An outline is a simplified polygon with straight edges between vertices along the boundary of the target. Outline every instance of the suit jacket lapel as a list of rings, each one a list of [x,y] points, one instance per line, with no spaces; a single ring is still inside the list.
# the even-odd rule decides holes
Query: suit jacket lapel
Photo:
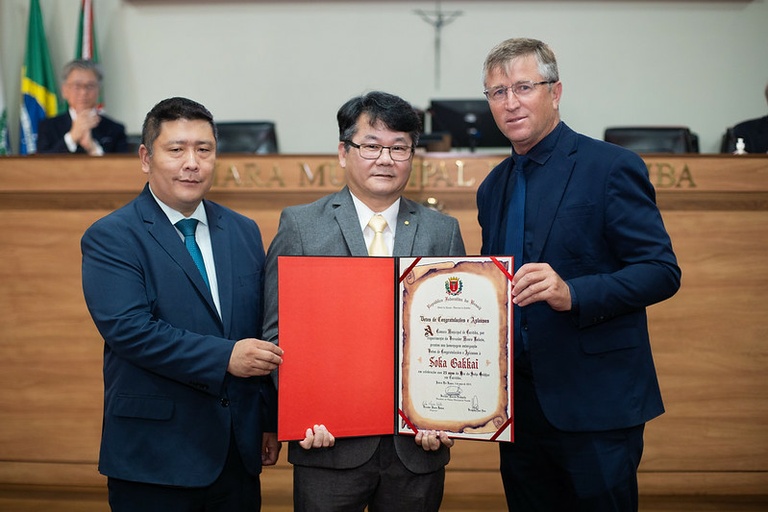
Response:
[[[413,247],[418,224],[418,219],[417,210],[415,203],[401,196],[394,241],[393,256],[400,257],[405,257],[410,256],[413,252]]]
[[[555,149],[545,167],[539,171],[546,175],[530,183],[527,191],[528,197],[541,198],[534,209],[528,209],[533,215],[534,222],[533,229],[534,236],[530,244],[529,255],[530,261],[539,261],[560,204],[572,174],[576,159],[576,134],[565,126],[562,135],[564,139],[561,144],[562,150]]]
[[[331,203],[334,210],[334,215],[339,226],[351,256],[368,256],[368,252],[362,232],[356,210],[350,193],[347,187],[335,194]]]
[[[177,232],[152,196],[147,185],[139,198],[138,205],[142,218],[149,233],[163,250],[182,268],[216,316],[218,316],[211,294],[202,277]]]
[[[489,223],[488,254],[504,254],[504,236],[500,230],[503,224],[502,219],[506,218],[507,212],[505,208],[505,198],[508,193],[507,188],[511,171],[514,164],[511,157],[504,162],[503,171],[498,173],[495,177],[494,181],[488,184],[492,191],[487,196],[489,199],[490,203],[487,209],[489,213]]]
[[[231,250],[232,244],[230,238],[231,233],[227,229],[219,208],[208,201],[204,201],[209,227],[212,250],[214,255],[221,313],[220,317],[224,328],[224,337],[228,336],[232,318],[234,286],[233,281],[233,272],[227,271],[233,267]],[[218,269],[228,270],[220,273]],[[209,302],[213,306],[212,297]]]
[[[368,252],[360,225],[356,210],[349,190],[345,187],[333,199],[332,203],[336,220],[340,228],[346,244],[352,256],[368,256]],[[400,204],[394,242],[393,255],[398,257],[409,256],[412,251],[418,224],[417,208],[413,202],[403,197]]]

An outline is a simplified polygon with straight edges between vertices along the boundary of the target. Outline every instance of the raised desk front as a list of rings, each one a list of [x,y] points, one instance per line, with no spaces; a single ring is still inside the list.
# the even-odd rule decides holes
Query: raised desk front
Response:
[[[647,425],[640,481],[642,494],[764,494],[768,488],[768,380],[766,376],[768,361],[768,264],[768,156],[649,155],[645,157],[666,225],[683,271],[683,283],[678,295],[649,309],[651,337],[667,413]],[[86,310],[80,283],[80,236],[91,223],[134,198],[146,181],[135,156],[110,156],[102,158],[41,156],[0,158],[0,280],[0,484],[102,486],[104,481],[96,470],[102,414],[101,341]],[[218,159],[216,181],[209,197],[254,218],[262,229],[265,245],[273,238],[283,206],[309,202],[344,186],[344,175],[334,155],[297,155],[263,156],[227,155]],[[481,180],[504,155],[418,154],[406,195],[441,208],[459,219],[469,255],[479,253],[480,233],[476,219],[475,192]],[[502,493],[494,444],[458,441],[448,471],[446,493]],[[282,454],[279,466],[264,470],[264,492],[290,492],[290,468]]]

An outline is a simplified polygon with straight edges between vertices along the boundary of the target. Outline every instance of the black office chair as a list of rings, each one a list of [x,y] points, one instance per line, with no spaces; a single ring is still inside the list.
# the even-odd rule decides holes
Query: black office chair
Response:
[[[698,136],[687,127],[681,126],[637,126],[633,127],[607,127],[604,134],[604,140],[632,150],[638,153],[673,153],[677,154],[690,153],[699,153]]]
[[[218,140],[218,153],[246,153],[265,154],[278,153],[279,149],[277,139],[275,123],[270,121],[236,121],[234,122],[217,122]]]
[[[721,138],[720,153],[726,153],[730,154],[734,152],[736,148],[736,143],[737,141],[735,136],[733,127],[728,127]]]
[[[142,134],[126,134],[126,142],[127,146],[126,153],[134,154],[134,155],[138,154],[138,149],[141,144]]]

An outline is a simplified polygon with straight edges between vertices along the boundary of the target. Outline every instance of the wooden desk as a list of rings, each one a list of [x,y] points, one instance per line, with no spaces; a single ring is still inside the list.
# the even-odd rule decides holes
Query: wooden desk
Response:
[[[664,218],[683,270],[683,287],[675,297],[649,309],[652,342],[667,413],[648,424],[640,480],[642,494],[762,494],[768,489],[768,326],[767,313],[768,291],[768,156],[650,155],[646,158]],[[101,340],[88,315],[81,292],[79,238],[93,221],[134,198],[146,181],[134,156],[110,156],[101,158],[36,156],[0,158],[0,282],[0,484],[104,485],[96,468],[102,415]],[[216,184],[208,196],[257,220],[267,245],[276,232],[280,210],[287,205],[309,202],[343,186],[343,175],[334,155],[248,156],[229,155],[218,159]],[[476,220],[475,191],[485,175],[503,156],[444,154],[417,155],[407,195],[421,201],[433,198],[460,221],[468,252],[480,252],[480,233]],[[501,493],[496,446],[492,443],[458,442],[448,469],[446,493]],[[290,492],[290,469],[283,452],[279,465],[264,472],[264,492]]]

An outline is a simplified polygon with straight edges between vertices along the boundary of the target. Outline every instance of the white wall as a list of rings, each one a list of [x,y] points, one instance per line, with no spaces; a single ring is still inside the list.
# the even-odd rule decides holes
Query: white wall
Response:
[[[349,97],[375,88],[398,94],[422,108],[433,98],[482,98],[481,65],[488,50],[503,39],[520,36],[535,37],[551,44],[558,57],[564,89],[562,117],[573,129],[601,139],[605,126],[625,124],[686,124],[699,134],[702,152],[717,152],[724,129],[739,121],[764,115],[768,109],[763,93],[768,79],[768,0],[653,1],[442,1],[442,10],[463,12],[442,30],[442,71],[439,89],[434,82],[434,29],[414,13],[414,9],[434,10],[437,2],[377,1],[160,0],[95,0],[95,19],[102,64],[106,74],[104,87],[108,112],[125,123],[130,133],[139,133],[144,114],[160,99],[177,95],[188,96],[207,105],[218,120],[268,119],[276,121],[283,153],[334,153],[337,139],[335,112]],[[20,70],[24,59],[29,0],[0,0],[0,62],[14,145],[17,139]],[[56,70],[73,57],[80,0],[40,0],[50,50]]]

